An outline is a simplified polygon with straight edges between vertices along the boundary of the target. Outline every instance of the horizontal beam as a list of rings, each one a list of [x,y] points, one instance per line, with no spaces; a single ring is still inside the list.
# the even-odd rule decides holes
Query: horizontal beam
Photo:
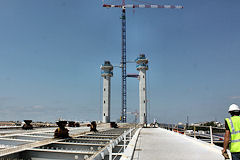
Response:
[[[71,144],[82,146],[90,146],[88,145],[95,146],[105,146],[105,144],[100,144],[88,143],[82,144],[84,143],[78,144],[78,143],[64,142],[57,142],[53,144],[66,144],[73,145]]]
[[[35,142],[35,140],[19,139],[15,139],[7,137],[8,138],[0,138],[0,142],[3,141],[7,141],[20,142]]]
[[[26,159],[49,159],[54,160],[52,159],[64,160],[69,159],[67,160],[80,159],[86,159],[93,155],[89,152],[75,152],[63,151],[65,152],[59,151],[54,151],[48,150],[50,151],[43,150],[39,150],[33,149],[35,150],[28,150],[24,152],[23,153],[21,158]]]
[[[142,4],[136,5],[132,4],[120,5],[115,5],[103,4],[103,7],[110,8],[160,8],[175,9],[183,9],[183,6],[179,5],[148,5]]]
[[[62,149],[64,150],[59,149],[57,150],[49,149],[45,149],[31,148],[33,149],[28,149],[28,151],[33,151],[48,152],[61,153],[65,153],[80,154],[93,154],[96,152],[92,151],[88,151],[76,150],[66,150]]]

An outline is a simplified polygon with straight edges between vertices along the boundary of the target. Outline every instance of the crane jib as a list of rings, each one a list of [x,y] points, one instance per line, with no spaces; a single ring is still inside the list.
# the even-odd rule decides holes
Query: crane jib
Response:
[[[150,5],[138,4],[140,5],[127,4],[123,6],[124,5],[115,5],[103,4],[103,7],[110,8],[163,8],[178,9],[183,9],[183,6],[179,5]]]

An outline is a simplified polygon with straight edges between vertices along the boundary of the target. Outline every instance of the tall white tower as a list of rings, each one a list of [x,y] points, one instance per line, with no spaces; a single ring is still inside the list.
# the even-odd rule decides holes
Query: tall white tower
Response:
[[[103,123],[109,123],[110,121],[110,102],[111,86],[111,78],[113,75],[113,71],[112,73],[113,67],[110,62],[111,61],[105,61],[103,65],[101,67],[102,72],[101,75],[103,78],[103,119]]]
[[[139,72],[139,108],[139,115],[140,121],[139,119],[140,124],[144,124],[147,123],[147,104],[146,87],[146,70],[148,70],[148,60],[145,56],[145,54],[140,54],[140,55],[136,60],[137,65],[136,68]]]

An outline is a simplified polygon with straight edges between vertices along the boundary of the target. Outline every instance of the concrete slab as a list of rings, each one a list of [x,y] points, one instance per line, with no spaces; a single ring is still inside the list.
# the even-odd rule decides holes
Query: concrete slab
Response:
[[[143,128],[140,133],[134,153],[134,160],[171,160],[203,160],[201,159],[208,160],[225,160],[221,154],[221,148],[198,140],[193,138],[163,129],[159,128]]]

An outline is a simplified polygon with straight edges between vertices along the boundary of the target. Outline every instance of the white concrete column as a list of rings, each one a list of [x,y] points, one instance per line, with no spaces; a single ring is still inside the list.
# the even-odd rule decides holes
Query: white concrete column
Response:
[[[140,123],[142,124],[146,123],[147,113],[147,103],[146,88],[146,71],[145,69],[141,69],[139,72],[139,101],[140,109],[139,113],[140,117]]]
[[[103,79],[103,123],[109,123],[110,121],[110,103],[111,89],[111,85],[110,87],[111,82],[111,78],[109,76],[105,76]]]
[[[103,103],[102,101],[103,105],[103,118],[102,122],[105,123],[109,123],[110,121],[110,106],[111,90],[111,78],[113,75],[113,71],[112,73],[113,67],[109,61],[105,61],[103,65],[101,67],[102,72],[101,75],[103,78]]]
[[[146,78],[146,70],[148,70],[148,60],[145,56],[144,54],[140,54],[138,58],[136,60],[137,65],[136,68],[139,72],[139,78],[138,76],[139,82],[139,120],[140,124],[146,124],[147,122],[147,99]]]

